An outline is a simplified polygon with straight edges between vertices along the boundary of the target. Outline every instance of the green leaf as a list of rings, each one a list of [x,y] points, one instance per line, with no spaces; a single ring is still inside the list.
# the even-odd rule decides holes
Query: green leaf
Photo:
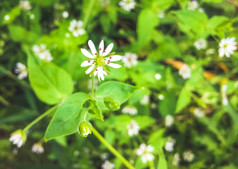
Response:
[[[190,91],[185,87],[184,87],[181,92],[178,99],[176,107],[176,111],[174,112],[178,113],[190,103],[191,97],[192,96],[191,91]]]
[[[159,101],[158,105],[159,113],[164,117],[169,114],[174,114],[176,107],[176,100],[175,93],[173,91],[169,91],[171,92],[165,93],[164,94],[163,93],[164,99]]]
[[[73,92],[73,82],[71,78],[67,72],[61,68],[50,62],[41,62],[38,64],[35,59],[31,56],[28,56],[28,65],[29,79],[32,87],[39,99],[48,104],[55,104]]]
[[[110,97],[114,100],[119,102],[121,104],[127,101],[130,97],[135,88],[133,87],[135,86],[130,85],[120,82],[113,81],[109,81],[101,84],[98,88],[96,92],[96,97],[99,98]]]
[[[161,146],[158,150],[159,156],[158,167],[156,168],[161,169],[167,169],[168,168],[166,159],[162,148]]]
[[[158,24],[158,18],[156,13],[150,9],[143,9],[140,13],[138,17],[137,26],[138,45],[140,47],[142,47],[152,39],[152,34],[154,29]]]
[[[56,138],[56,137],[69,135],[74,133],[77,132],[78,127],[79,123],[83,118],[83,114],[82,109],[83,111],[83,105],[89,97],[86,93],[79,92],[72,95],[67,98],[66,99],[58,108],[46,131],[45,135],[45,139],[48,140]]]

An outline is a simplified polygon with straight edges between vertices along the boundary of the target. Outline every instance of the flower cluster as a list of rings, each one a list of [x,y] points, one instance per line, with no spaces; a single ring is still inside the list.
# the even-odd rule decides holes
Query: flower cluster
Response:
[[[137,151],[137,155],[142,157],[141,158],[141,159],[143,163],[148,163],[146,162],[152,161],[154,160],[154,156],[150,153],[153,152],[154,148],[150,145],[146,146],[146,144],[141,144],[138,150]]]

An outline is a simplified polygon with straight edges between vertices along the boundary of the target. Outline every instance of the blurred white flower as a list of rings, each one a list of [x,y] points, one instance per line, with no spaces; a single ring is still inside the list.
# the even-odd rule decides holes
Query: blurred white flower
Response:
[[[73,152],[74,156],[79,156],[80,152],[77,150],[76,150]]]
[[[78,37],[80,35],[86,34],[85,33],[86,31],[82,28],[83,26],[83,22],[79,20],[80,21],[76,21],[75,19],[70,22],[69,31],[72,32],[73,36]]]
[[[194,115],[197,117],[203,117],[205,115],[204,111],[200,108],[195,108],[194,111]]]
[[[179,75],[183,77],[183,79],[189,79],[191,75],[191,70],[187,64],[183,64],[182,68],[179,70]]]
[[[207,46],[207,41],[203,39],[201,39],[197,40],[194,44],[195,46],[198,50],[202,49],[205,49]]]
[[[135,8],[136,3],[135,0],[121,0],[119,3],[119,4],[124,10],[129,11],[130,11]]]
[[[237,49],[236,44],[237,46],[237,44],[234,37],[230,38],[222,39],[219,44],[219,56],[222,57],[224,56],[231,57],[229,56],[235,52],[233,51]]]
[[[31,20],[35,19],[35,15],[34,14],[30,14],[30,16],[29,16]]]
[[[12,133],[10,138],[9,139],[13,144],[17,145],[18,149],[19,148],[25,143],[27,137],[25,132],[22,130],[18,130]]]
[[[114,168],[114,164],[110,162],[107,160],[103,163],[102,168],[103,169],[113,169]]]
[[[137,135],[139,132],[140,127],[139,126],[136,122],[136,121],[133,120],[130,122],[131,123],[127,125],[128,133],[129,136]]]
[[[4,18],[4,20],[8,21],[10,18],[10,16],[9,15],[5,15]]]
[[[223,85],[222,88],[222,101],[223,105],[227,105],[228,104],[227,93],[226,95],[227,91],[227,85]]]
[[[27,73],[27,69],[25,65],[21,63],[17,63],[16,65],[15,72],[16,73],[18,74],[17,78],[18,76],[18,79],[22,79],[26,77],[27,77],[28,71]]]
[[[163,11],[159,11],[158,14],[159,19],[160,18],[164,18],[165,14],[165,12]]]
[[[38,45],[34,45],[33,48],[34,53],[38,56],[41,60],[50,61],[53,59],[49,51],[46,47],[46,45],[42,44]]]
[[[148,104],[150,100],[149,96],[147,95],[145,95],[140,101],[141,104],[144,105]]]
[[[189,162],[193,161],[193,160],[195,156],[191,151],[192,150],[188,150],[184,152],[183,155],[184,160]]]
[[[137,114],[137,110],[134,106],[128,105],[126,106],[122,109],[122,111],[123,113],[133,115]]]
[[[152,161],[154,160],[154,156],[150,153],[155,149],[150,145],[146,146],[145,144],[141,144],[139,148],[138,150],[137,148],[137,155],[142,157],[141,158],[141,159],[143,163],[147,163],[148,161]]]
[[[106,160],[108,157],[109,156],[108,153],[102,153],[100,156],[102,160]]]
[[[104,80],[104,75],[107,75],[107,73],[105,70],[109,69],[106,67],[109,66],[115,68],[120,68],[121,66],[121,65],[113,63],[110,62],[112,62],[121,60],[123,58],[119,55],[110,55],[110,53],[112,50],[114,44],[112,43],[111,42],[105,50],[104,49],[104,41],[102,40],[99,45],[99,52],[97,52],[97,51],[94,44],[90,39],[88,42],[88,45],[91,50],[91,53],[90,53],[85,49],[81,49],[82,54],[91,59],[93,60],[89,60],[82,62],[81,67],[85,67],[90,66],[86,71],[86,74],[93,72],[94,76],[98,75],[99,82],[100,80]]]
[[[160,80],[162,78],[161,74],[157,73],[155,75],[155,79],[158,80]]]
[[[20,0],[19,7],[23,10],[30,10],[32,8],[30,2],[26,0]]]
[[[129,53],[125,53],[125,55],[122,59],[123,62],[125,66],[126,67],[130,68],[137,64],[137,58],[138,58],[136,54],[128,52]]]
[[[110,0],[99,0],[100,5],[105,8],[110,5]]]
[[[69,13],[66,11],[65,10],[62,14],[63,18],[68,18],[69,17]]]
[[[66,33],[65,36],[67,38],[71,37],[70,36],[70,33]]]
[[[193,1],[189,1],[188,4],[188,9],[191,10],[196,10],[198,7],[198,2],[195,0],[191,0]]]
[[[36,143],[34,144],[33,144],[32,148],[32,152],[38,154],[40,154],[44,152],[44,149],[41,143]]]
[[[215,53],[215,49],[211,48],[210,48],[206,50],[206,55],[210,55]]]
[[[165,145],[165,150],[171,152],[174,150],[174,146],[176,142],[176,140],[170,137],[169,136],[168,140]]]
[[[178,166],[180,161],[180,157],[178,153],[175,153],[173,159],[172,163],[174,166]]]
[[[167,115],[165,118],[165,126],[168,127],[172,126],[172,125],[174,122],[174,117],[170,115]]]
[[[198,10],[203,13],[206,11],[202,8],[199,8]]]
[[[163,100],[164,99],[164,95],[160,94],[159,93],[158,98],[159,100]]]

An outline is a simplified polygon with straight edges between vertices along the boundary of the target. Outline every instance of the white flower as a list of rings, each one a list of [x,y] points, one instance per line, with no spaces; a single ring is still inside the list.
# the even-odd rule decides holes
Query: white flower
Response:
[[[17,75],[18,79],[22,79],[26,77],[27,77],[28,71],[27,73],[27,69],[25,65],[21,63],[17,63],[16,66],[15,73],[19,74],[18,75],[18,77]]]
[[[79,156],[80,152],[77,150],[76,150],[73,152],[74,156]]]
[[[170,127],[174,122],[174,117],[170,115],[167,115],[165,118],[165,125],[166,127]]]
[[[198,50],[202,49],[205,49],[207,47],[207,43],[206,40],[202,39],[197,40],[194,44],[195,46]]]
[[[102,169],[113,169],[114,168],[114,164],[109,162],[110,161],[105,161],[102,166]]]
[[[124,62],[125,67],[131,68],[131,67],[136,65],[137,63],[137,58],[138,58],[136,54],[128,52],[128,54],[127,52],[123,58],[122,57],[123,64]]]
[[[163,100],[164,99],[164,95],[160,94],[159,93],[158,98],[159,100]]]
[[[22,130],[18,130],[16,131],[13,133],[12,133],[10,138],[9,139],[13,144],[17,145],[18,149],[19,148],[25,143],[26,139],[26,133]]]
[[[39,44],[41,45],[34,45],[33,48],[34,53],[38,56],[41,60],[50,61],[53,59],[50,52],[48,51],[50,50],[47,50],[45,45],[43,44]]]
[[[223,85],[222,88],[222,101],[223,105],[227,105],[228,103],[227,94],[226,93],[227,89],[227,85]]]
[[[189,1],[188,4],[188,9],[190,10],[194,10],[198,8],[198,2],[195,0],[191,0],[193,1]]]
[[[137,109],[135,107],[131,106],[127,105],[129,106],[125,106],[122,110],[123,113],[133,115],[137,114]]]
[[[183,154],[183,156],[184,160],[190,162],[194,159],[195,155],[189,150],[187,152],[186,150]]]
[[[83,24],[83,22],[79,20],[80,21],[76,21],[75,19],[70,22],[69,31],[71,31],[75,37],[79,37],[77,36],[85,34],[86,31],[82,28]]]
[[[140,127],[139,126],[136,122],[136,121],[133,120],[130,122],[131,123],[127,125],[128,133],[129,136],[137,135],[139,132]]]
[[[32,8],[30,2],[26,0],[20,0],[20,2],[19,7],[23,10],[30,10]]]
[[[35,143],[32,147],[32,152],[38,154],[40,154],[44,152],[44,149],[41,143]]]
[[[102,160],[106,160],[108,157],[109,156],[108,153],[102,153],[100,156]]]
[[[172,152],[174,150],[174,146],[176,142],[175,139],[174,139],[170,137],[166,143],[165,146],[166,151]]]
[[[119,4],[124,10],[129,11],[130,11],[135,8],[136,3],[135,0],[121,0],[119,3]]]
[[[194,111],[194,115],[198,117],[203,117],[205,113],[204,112],[201,108],[195,108]]]
[[[179,70],[179,75],[183,77],[185,79],[189,79],[191,75],[191,70],[187,64],[183,64],[182,68]]]
[[[173,159],[172,163],[174,166],[178,166],[180,161],[180,157],[178,153],[175,153]]]
[[[137,155],[142,157],[141,158],[141,159],[143,163],[147,163],[148,161],[152,161],[154,160],[154,156],[150,153],[155,149],[150,145],[146,146],[145,144],[141,144],[139,148],[138,150],[137,148]]]
[[[155,75],[155,79],[158,80],[160,80],[162,78],[161,74],[157,73]]]
[[[106,7],[110,5],[110,0],[99,0],[100,5],[105,8]]]
[[[220,46],[219,51],[219,56],[221,57],[225,56],[230,57],[231,53],[232,55],[235,49],[236,51],[237,47],[236,48],[237,43],[235,42],[235,38],[233,37],[234,38],[230,38],[222,39],[220,43],[219,44],[219,48]]]
[[[69,17],[69,13],[66,11],[65,10],[62,14],[63,18],[68,18]]]
[[[210,55],[215,53],[215,49],[211,48],[210,48],[206,50],[206,55]]]
[[[149,103],[150,99],[148,95],[145,95],[140,101],[141,104],[145,105]]]
[[[165,14],[165,12],[163,11],[159,11],[158,16],[160,18],[164,18]]]
[[[94,76],[98,75],[99,82],[100,80],[104,80],[104,75],[107,75],[109,72],[107,65],[108,66],[115,68],[120,68],[121,66],[121,65],[113,63],[110,62],[118,61],[122,59],[122,57],[118,55],[110,55],[110,51],[111,52],[113,47],[113,43],[110,43],[106,49],[104,51],[104,41],[102,40],[99,45],[99,51],[98,53],[92,41],[90,39],[88,42],[88,45],[91,51],[91,53],[90,53],[85,49],[81,49],[82,54],[91,59],[92,60],[89,60],[82,62],[81,67],[85,67],[90,66],[86,71],[86,74],[90,74],[88,73],[94,74]]]
[[[5,15],[4,18],[4,20],[8,21],[10,18],[10,16],[9,15]]]
[[[202,8],[197,9],[200,11],[198,12],[204,13],[206,11]]]
[[[30,16],[29,16],[32,21],[35,17],[35,15],[34,14],[30,14]]]

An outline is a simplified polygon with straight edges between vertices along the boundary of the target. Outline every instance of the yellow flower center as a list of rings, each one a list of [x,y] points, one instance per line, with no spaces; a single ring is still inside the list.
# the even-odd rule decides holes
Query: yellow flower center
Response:
[[[96,64],[100,66],[103,66],[105,64],[105,60],[102,56],[98,56],[96,59]]]

